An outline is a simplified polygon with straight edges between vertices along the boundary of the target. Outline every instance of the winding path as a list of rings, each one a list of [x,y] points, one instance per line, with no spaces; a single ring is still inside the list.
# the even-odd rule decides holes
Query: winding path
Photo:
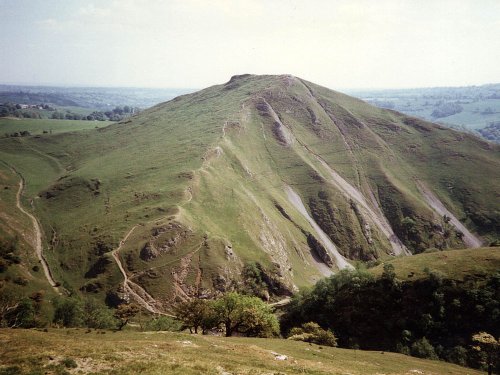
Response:
[[[24,189],[24,179],[15,169],[14,172],[20,176],[19,187],[16,196],[16,205],[19,210],[27,216],[29,217],[32,222],[33,227],[35,234],[35,241],[34,246],[35,252],[41,264],[46,278],[49,283],[56,292],[61,295],[62,294],[59,289],[58,286],[53,277],[47,262],[43,254],[42,237],[42,232],[38,221],[35,216],[30,213],[23,208],[21,204],[21,196]]]
[[[129,230],[120,242],[118,247],[112,251],[112,256],[121,272],[124,278],[123,284],[124,292],[129,295],[130,295],[143,307],[147,310],[154,314],[164,315],[166,316],[175,317],[175,316],[161,311],[155,306],[156,300],[145,290],[139,285],[130,280],[122,264],[118,253],[129,237],[132,233],[140,224],[136,224]]]

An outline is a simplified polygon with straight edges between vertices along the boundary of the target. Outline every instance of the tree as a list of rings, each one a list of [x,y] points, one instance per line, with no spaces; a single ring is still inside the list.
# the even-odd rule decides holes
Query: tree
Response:
[[[119,305],[114,314],[114,317],[118,319],[118,321],[119,319],[118,330],[122,330],[122,329],[129,321],[132,318],[140,311],[140,307],[137,305],[132,303],[128,304],[124,303]]]
[[[175,314],[178,320],[179,320],[183,323],[184,327],[189,329],[191,333],[198,333],[198,328],[202,328],[203,333],[212,328],[217,324],[214,318],[214,312],[210,302],[202,299],[192,299],[192,300],[180,303],[175,309]]]
[[[6,317],[8,326],[13,328],[17,327],[26,328],[31,328],[35,326],[35,309],[32,301],[28,298],[22,298],[13,310],[9,311]]]
[[[233,292],[225,295],[214,302],[214,308],[218,322],[224,326],[227,338],[231,336],[236,332],[239,332],[249,336],[269,337],[277,334],[279,329],[279,324],[270,307],[259,298],[241,295],[237,293]]]
[[[9,326],[9,319],[14,311],[18,308],[20,301],[16,292],[11,288],[2,287],[4,288],[0,288],[0,327]]]
[[[74,297],[68,298],[60,298],[55,301],[55,308],[54,317],[53,321],[65,327],[77,327],[83,325],[83,309],[82,302]]]
[[[471,340],[477,344],[474,349],[478,351],[486,354],[487,365],[488,369],[488,375],[492,375],[493,363],[497,359],[500,349],[500,344],[499,340],[495,339],[491,334],[484,332],[480,332],[473,335]]]
[[[111,310],[100,305],[93,299],[89,299],[85,301],[83,308],[83,322],[86,327],[100,329],[116,327],[116,320],[111,311]]]
[[[382,280],[385,280],[391,283],[393,283],[395,279],[396,276],[395,269],[394,265],[389,263],[385,263],[383,266],[383,272],[381,276]]]

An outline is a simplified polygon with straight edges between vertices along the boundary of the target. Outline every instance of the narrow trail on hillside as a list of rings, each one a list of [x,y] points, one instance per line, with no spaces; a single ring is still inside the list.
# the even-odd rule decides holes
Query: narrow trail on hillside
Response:
[[[19,210],[27,216],[29,217],[32,223],[35,235],[35,241],[34,246],[35,252],[39,261],[42,266],[45,276],[48,282],[56,292],[60,295],[62,294],[57,285],[51,273],[50,269],[46,260],[43,254],[42,237],[42,232],[40,226],[36,217],[24,209],[21,204],[21,196],[25,186],[24,179],[15,169],[13,171],[20,176],[19,188],[16,195],[16,205]]]
[[[289,186],[285,186],[285,191],[290,202],[299,212],[310,224],[316,232],[324,246],[333,257],[338,268],[341,269],[347,268],[352,270],[354,268],[338,251],[335,245],[328,236],[308,213],[299,195]]]
[[[132,233],[140,224],[135,224],[126,234],[120,242],[118,247],[112,251],[112,256],[121,272],[124,279],[123,284],[124,292],[129,295],[130,295],[143,307],[147,310],[154,314],[156,314],[174,317],[174,315],[168,314],[159,310],[155,305],[157,301],[139,285],[130,280],[123,266],[118,253],[126,242],[129,237]]]
[[[438,214],[442,217],[446,215],[450,220],[453,226],[463,234],[463,241],[467,247],[474,248],[478,248],[482,246],[482,241],[468,230],[444,205],[430,189],[424,185],[424,183],[420,181],[416,181],[416,184],[420,192],[430,207]]]

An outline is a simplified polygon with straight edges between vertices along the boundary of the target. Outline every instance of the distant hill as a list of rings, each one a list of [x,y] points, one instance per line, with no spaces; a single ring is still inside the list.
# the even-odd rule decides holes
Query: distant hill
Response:
[[[0,84],[0,103],[12,102],[33,105],[43,103],[59,106],[66,106],[79,107],[103,110],[125,105],[134,107],[147,108],[164,101],[172,99],[176,96],[194,91],[188,88],[184,89],[167,88],[163,89],[143,88],[72,87],[10,85]]]
[[[26,183],[19,203],[35,215],[42,228],[43,255],[61,289],[101,299],[113,305],[125,298],[135,299],[151,312],[166,311],[175,302],[195,296],[208,297],[233,289],[246,290],[266,298],[279,298],[342,268],[352,268],[355,264],[423,252],[430,248],[440,249],[485,246],[498,238],[500,225],[500,148],[476,137],[390,110],[381,109],[354,98],[292,76],[266,76],[245,75],[233,77],[227,82],[159,104],[118,124],[85,131],[0,139],[1,183],[10,188],[0,191],[3,208],[0,224],[2,232],[26,245],[35,241],[32,222],[15,205],[16,170]],[[31,268],[12,265],[28,281],[37,276]]]
[[[487,84],[479,86],[453,87],[444,87],[409,89],[365,90],[353,90],[348,93],[379,107],[396,110],[409,115],[418,117],[462,130],[474,132],[493,142],[500,143],[500,139],[493,128],[500,122],[500,84]]]

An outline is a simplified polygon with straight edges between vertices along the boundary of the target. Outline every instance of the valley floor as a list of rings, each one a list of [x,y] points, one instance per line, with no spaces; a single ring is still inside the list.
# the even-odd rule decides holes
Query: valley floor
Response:
[[[423,360],[398,354],[331,348],[279,339],[267,339],[206,336],[167,332],[137,332],[87,331],[83,329],[50,329],[46,332],[40,330],[0,329],[0,374],[140,374],[296,374],[360,374],[443,375],[480,374],[480,372],[443,362]]]

